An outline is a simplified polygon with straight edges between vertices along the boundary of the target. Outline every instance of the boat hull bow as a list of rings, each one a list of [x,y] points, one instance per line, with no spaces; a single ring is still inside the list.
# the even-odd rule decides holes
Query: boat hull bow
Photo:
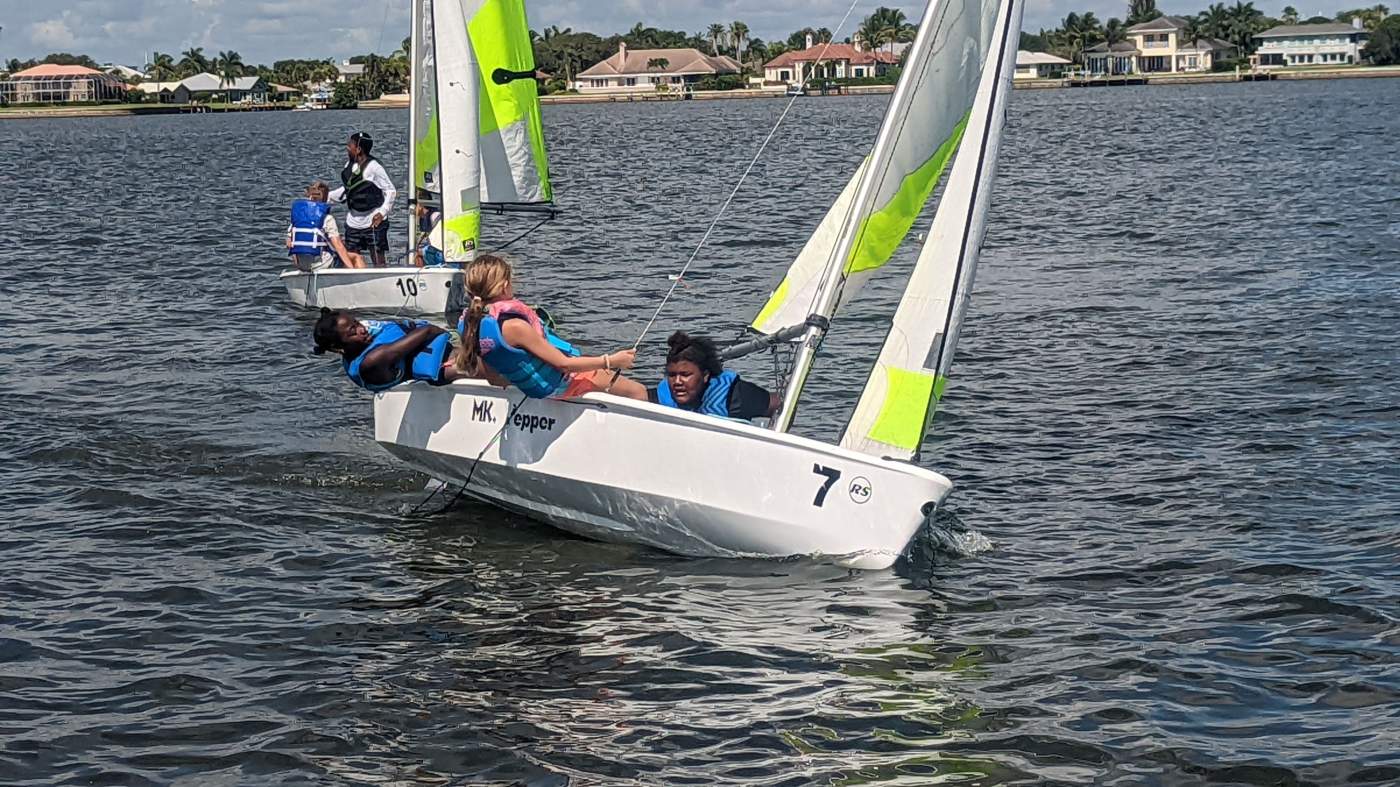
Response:
[[[879,569],[891,565],[917,531],[929,507],[939,504],[952,487],[942,475],[906,463],[875,458],[823,443],[752,426],[602,394],[570,400],[530,400],[518,407],[522,394],[471,380],[446,386],[407,385],[376,395],[374,402],[376,440],[393,455],[431,475],[459,483],[472,477],[466,494],[583,536],[611,542],[637,543],[688,556],[749,557],[825,556],[852,567]]]

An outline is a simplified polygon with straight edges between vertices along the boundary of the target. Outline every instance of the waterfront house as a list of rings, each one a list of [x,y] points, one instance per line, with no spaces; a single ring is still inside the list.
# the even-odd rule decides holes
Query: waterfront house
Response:
[[[129,86],[112,75],[90,68],[74,65],[41,64],[15,73],[0,83],[0,95],[7,103],[20,104],[68,103],[115,101],[124,99]]]
[[[663,90],[683,91],[701,79],[723,75],[740,73],[742,67],[734,60],[726,56],[711,56],[693,48],[629,50],[625,43],[620,43],[618,52],[606,59],[578,73],[570,87],[582,94],[648,92]]]
[[[898,63],[898,54],[885,50],[868,50],[860,44],[815,43],[810,33],[806,40],[807,47],[803,50],[786,52],[764,64],[764,78],[766,82],[799,85],[812,78],[871,78],[885,75],[889,69]]]
[[[336,65],[338,75],[335,82],[340,83],[347,82],[364,75],[365,70],[365,65],[352,63],[347,59]]]
[[[1326,23],[1277,26],[1256,35],[1259,46],[1250,64],[1262,67],[1357,64],[1363,59],[1362,50],[1370,37],[1359,17],[1354,17],[1352,23]]]
[[[223,80],[220,76],[207,72],[188,77],[180,82],[180,86],[174,93],[173,103],[188,103],[196,101],[210,101],[217,95],[221,101],[229,103],[266,103],[268,99],[268,86],[266,81],[256,76],[239,77],[231,80]]]
[[[1183,34],[1188,22],[1181,17],[1164,16],[1129,27],[1126,31],[1126,40],[1111,45],[1101,42],[1084,50],[1085,66],[1088,73],[1106,75],[1207,72],[1213,70],[1216,64],[1236,57],[1236,47],[1227,41],[1204,37],[1190,41]]]
[[[174,103],[174,94],[181,84],[179,81],[155,81],[151,82],[141,82],[135,87],[149,98],[161,103]]]
[[[1056,78],[1072,63],[1068,60],[1045,52],[1032,52],[1024,50],[1018,50],[1014,75],[1014,80]]]

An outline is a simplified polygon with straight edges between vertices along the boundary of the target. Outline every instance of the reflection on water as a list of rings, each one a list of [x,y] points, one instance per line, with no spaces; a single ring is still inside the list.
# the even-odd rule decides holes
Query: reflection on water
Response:
[[[11,517],[0,528],[0,783],[91,783],[966,784],[1397,783],[1397,514],[1397,239],[1383,165],[1400,157],[1400,83],[1380,81],[1016,93],[970,324],[924,461],[959,484],[945,511],[893,572],[851,572],[805,561],[682,560],[642,549],[589,543],[473,503],[422,520],[405,514],[427,494],[423,482],[372,444],[368,402],[309,348],[310,315],[289,310],[275,276],[287,202],[312,178],[332,175],[349,129],[401,140],[405,113],[310,113],[0,123],[9,207],[0,228],[0,342],[9,365],[0,379],[0,491]],[[551,107],[545,113],[564,216],[517,246],[523,294],[549,304],[567,334],[596,349],[631,343],[781,105],[774,101]],[[666,332],[678,326],[728,336],[751,316],[827,207],[874,134],[882,99],[803,100],[641,353],[642,378],[658,375]],[[908,249],[837,323],[808,389],[799,430],[832,438],[854,401],[913,253]],[[391,173],[403,173],[403,145],[380,142]],[[950,560],[936,537],[959,538],[972,556]],[[764,382],[769,364],[746,358],[739,370]],[[491,237],[508,238],[523,226],[492,218]]]

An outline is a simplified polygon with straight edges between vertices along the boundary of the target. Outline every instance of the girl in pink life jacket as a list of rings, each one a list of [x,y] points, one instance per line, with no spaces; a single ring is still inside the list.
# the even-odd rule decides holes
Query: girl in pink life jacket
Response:
[[[600,356],[583,356],[571,345],[548,330],[533,310],[515,298],[509,264],[495,256],[481,255],[467,268],[466,289],[471,301],[459,324],[462,340],[457,361],[459,372],[484,377],[498,384],[510,383],[532,398],[569,398],[596,391],[647,401],[647,391],[640,383],[621,377],[617,371],[632,368],[636,350],[628,349]]]

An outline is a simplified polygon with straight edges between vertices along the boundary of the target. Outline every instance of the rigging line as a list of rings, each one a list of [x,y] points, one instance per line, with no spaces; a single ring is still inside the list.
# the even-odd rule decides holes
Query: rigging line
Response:
[[[378,55],[379,51],[382,47],[382,39],[387,25],[387,21],[393,0],[386,0],[384,8],[384,12],[379,31],[374,54]]]
[[[474,459],[467,475],[458,491],[448,503],[427,516],[431,516],[442,513],[450,508],[461,498],[471,481],[486,452],[497,442],[514,417],[528,400],[529,396],[522,396],[521,400],[514,405],[509,411],[501,426],[488,441]],[[437,489],[410,511],[410,515],[414,515],[441,490],[447,486],[446,482]]]
[[[749,175],[761,157],[811,78],[811,72],[823,64],[836,33],[843,29],[860,0],[853,0],[835,29],[831,38],[826,41],[816,63],[803,79],[800,91],[789,98],[785,107],[730,193],[723,202],[698,244],[685,263],[632,346],[636,350],[651,328],[706,244]]]
[[[552,219],[552,217],[546,217],[539,222],[522,233],[514,237],[505,243],[497,247],[494,251],[503,251],[509,248],[510,246],[526,237],[542,227]]]

